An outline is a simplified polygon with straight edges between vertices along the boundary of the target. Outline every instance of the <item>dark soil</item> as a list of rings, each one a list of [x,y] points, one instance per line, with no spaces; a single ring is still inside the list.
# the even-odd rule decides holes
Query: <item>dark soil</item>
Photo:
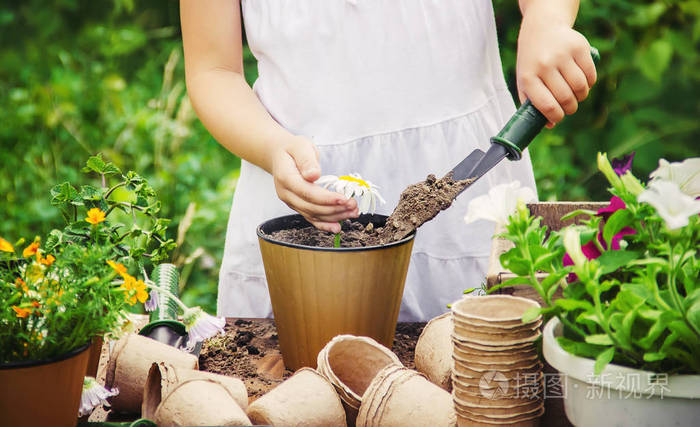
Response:
[[[248,390],[250,401],[255,400],[293,374],[285,369],[279,351],[276,331],[273,321],[268,319],[251,321],[239,319],[229,321],[225,327],[225,334],[217,336],[204,342],[199,360],[201,370],[237,377],[243,380]],[[397,329],[392,349],[406,367],[414,368],[414,351],[417,340],[426,323],[398,323]]]
[[[356,221],[347,220],[342,223],[341,247],[357,247],[374,246],[399,241],[410,234],[423,224],[436,216],[439,212],[448,208],[454,200],[473,180],[453,181],[451,172],[439,180],[432,174],[427,177],[425,181],[410,185],[402,192],[398,205],[387,220],[385,226],[376,228],[371,224],[364,226]],[[271,233],[270,237],[275,240],[309,246],[324,247],[334,247],[334,234],[310,227],[282,230]]]

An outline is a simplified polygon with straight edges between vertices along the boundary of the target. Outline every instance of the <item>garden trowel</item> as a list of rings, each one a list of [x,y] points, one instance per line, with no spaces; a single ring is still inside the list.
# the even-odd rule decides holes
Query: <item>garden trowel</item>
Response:
[[[149,323],[140,330],[139,334],[198,356],[201,350],[201,341],[192,349],[187,349],[186,345],[188,337],[185,325],[178,320],[179,306],[172,296],[162,292],[156,291],[158,294],[158,305],[156,309],[150,313]],[[152,275],[152,279],[158,287],[166,289],[176,298],[179,294],[179,276],[175,264],[158,264],[153,270]]]
[[[498,134],[490,139],[491,145],[487,152],[477,149],[473,151],[452,170],[452,180],[472,180],[472,183],[485,174],[506,157],[510,160],[521,160],[522,152],[531,142],[548,122],[544,115],[527,99],[508,121]],[[592,47],[591,55],[596,64],[600,58],[597,49]]]

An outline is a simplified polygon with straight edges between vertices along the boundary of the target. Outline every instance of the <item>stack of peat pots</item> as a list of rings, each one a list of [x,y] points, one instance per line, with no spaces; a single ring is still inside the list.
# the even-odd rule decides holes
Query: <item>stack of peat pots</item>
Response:
[[[543,380],[542,365],[538,358],[535,342],[541,335],[541,315],[524,324],[521,319],[524,313],[533,307],[539,307],[538,303],[529,299],[504,295],[468,296],[451,305],[454,325],[453,346],[454,367],[452,376],[453,398],[459,426],[537,426],[543,411]]]

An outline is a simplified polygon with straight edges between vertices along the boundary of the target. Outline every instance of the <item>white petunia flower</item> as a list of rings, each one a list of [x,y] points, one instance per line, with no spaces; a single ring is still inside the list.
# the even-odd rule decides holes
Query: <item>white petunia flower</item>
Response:
[[[659,159],[659,167],[650,174],[653,181],[660,180],[673,182],[677,184],[682,192],[694,199],[700,197],[700,157],[686,159],[681,162],[670,163],[664,159]]]
[[[676,182],[667,181],[659,179],[655,179],[649,184],[647,189],[640,194],[637,199],[640,202],[644,202],[653,206],[666,223],[668,229],[672,230],[686,226],[689,222],[689,216],[700,214],[700,201],[683,192]]]
[[[118,388],[108,389],[99,384],[93,377],[85,377],[81,397],[81,401],[79,409],[79,417],[82,417],[91,414],[95,408],[103,404],[110,406],[106,399],[115,396],[119,393]]]
[[[469,202],[467,213],[464,219],[466,223],[471,223],[481,219],[491,221],[501,225],[507,223],[509,216],[516,211],[518,202],[526,203],[531,202],[536,200],[536,194],[530,187],[521,187],[517,180],[507,184],[500,184],[490,189],[487,194],[476,197]]]
[[[576,266],[580,267],[584,265],[587,259],[581,248],[581,243],[579,231],[574,227],[568,227],[564,229],[563,238],[563,244],[567,252]]]
[[[199,307],[187,308],[183,315],[183,322],[188,333],[187,350],[193,349],[196,344],[216,335],[224,332],[225,319],[213,316],[205,312]]]
[[[319,178],[315,183],[323,187],[342,194],[347,198],[354,197],[359,198],[359,209],[360,213],[368,213],[375,214],[377,200],[382,204],[386,202],[378,192],[379,187],[364,179],[357,173],[351,173],[353,174],[340,176],[326,175]]]

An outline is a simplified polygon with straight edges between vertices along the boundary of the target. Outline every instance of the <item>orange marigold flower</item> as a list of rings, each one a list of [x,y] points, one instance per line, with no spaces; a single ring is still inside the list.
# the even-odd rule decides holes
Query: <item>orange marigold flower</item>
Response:
[[[87,213],[88,216],[84,219],[89,223],[95,225],[99,224],[105,220],[105,212],[104,212],[98,208],[91,208]]]
[[[23,308],[16,306],[13,305],[12,308],[16,313],[16,317],[20,318],[24,318],[28,317],[31,312],[31,310],[29,309]]]
[[[52,265],[55,260],[54,256],[49,254],[45,257],[42,257],[41,252],[37,252],[37,261],[41,264],[48,266]]]
[[[136,291],[136,297],[140,303],[145,303],[148,299],[149,298],[149,294],[146,289],[147,289],[145,284],[143,280],[139,280],[135,283],[134,288]]]
[[[28,246],[23,250],[23,257],[28,258],[32,257],[32,256],[36,255],[39,249],[39,243],[38,241],[34,241]]]
[[[21,288],[23,292],[27,292],[28,291],[28,287],[25,282],[21,278],[17,277],[19,278],[16,278],[14,283],[15,283],[16,288],[20,289]]]
[[[14,249],[13,245],[1,237],[0,238],[0,251],[13,253]]]
[[[42,305],[37,301],[32,301],[32,303],[31,303],[34,308],[38,308]]]

